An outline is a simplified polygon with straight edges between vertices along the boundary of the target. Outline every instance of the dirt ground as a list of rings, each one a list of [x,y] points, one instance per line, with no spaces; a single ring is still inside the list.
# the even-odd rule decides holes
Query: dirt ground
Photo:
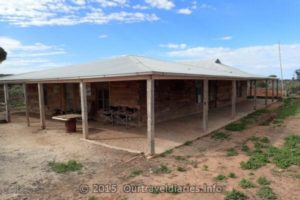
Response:
[[[231,132],[231,140],[213,140],[208,136],[181,147],[174,149],[172,153],[162,157],[158,157],[148,160],[142,156],[109,149],[80,140],[81,134],[71,136],[55,129],[45,130],[39,130],[33,127],[27,128],[20,118],[9,124],[0,124],[0,199],[94,199],[121,200],[130,199],[136,200],[159,199],[167,200],[171,199],[212,200],[224,199],[224,192],[206,193],[155,194],[151,193],[125,193],[123,189],[128,189],[127,184],[136,185],[153,185],[158,186],[168,184],[205,186],[212,187],[213,185],[220,190],[227,191],[235,188],[247,194],[250,199],[257,199],[256,192],[259,188],[247,189],[242,189],[238,184],[243,177],[255,181],[260,176],[266,176],[271,182],[271,186],[278,199],[299,200],[300,192],[300,178],[291,177],[291,173],[300,175],[300,166],[293,166],[284,170],[277,168],[273,163],[256,170],[242,170],[239,163],[249,158],[241,149],[242,143],[248,138],[254,135],[259,136],[268,136],[274,146],[283,144],[283,138],[290,134],[300,135],[300,117],[287,118],[282,126],[267,125],[263,126],[256,125],[241,132]],[[73,159],[82,163],[84,167],[81,171],[58,174],[49,170],[48,162],[54,159],[58,161],[67,161]],[[153,169],[162,164],[168,166],[172,171],[171,173],[159,175],[152,173]],[[230,172],[234,172],[238,178],[224,181],[215,181],[214,177],[220,174],[228,175]],[[238,150],[239,155],[232,157],[226,156],[227,149],[233,147]],[[117,184],[117,193],[109,193],[114,188],[109,184]],[[132,172],[139,170],[141,174],[134,177],[131,176]],[[177,171],[178,166],[184,167],[187,171],[183,172]],[[107,193],[98,193],[97,188]],[[177,160],[177,155],[185,159]],[[90,191],[85,190],[87,185]]]

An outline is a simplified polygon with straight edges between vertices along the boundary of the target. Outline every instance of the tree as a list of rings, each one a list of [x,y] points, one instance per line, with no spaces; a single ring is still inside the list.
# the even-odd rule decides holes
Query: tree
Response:
[[[295,70],[297,80],[300,80],[300,69],[296,69],[298,70]]]
[[[2,63],[5,59],[6,61],[7,56],[7,52],[1,47],[0,48],[0,63]]]

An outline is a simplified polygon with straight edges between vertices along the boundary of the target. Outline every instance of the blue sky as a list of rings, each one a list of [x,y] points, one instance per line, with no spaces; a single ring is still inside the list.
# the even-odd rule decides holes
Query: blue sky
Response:
[[[249,1],[225,0],[138,0],[12,0],[9,1],[0,1],[0,45],[8,51],[8,60],[0,64],[0,73],[19,73],[85,62],[122,55],[140,55],[167,60],[202,60],[220,58],[223,63],[235,66],[246,71],[263,75],[280,74],[278,56],[278,41],[282,43],[282,55],[284,67],[284,77],[291,78],[295,69],[300,67],[300,0],[253,0]]]

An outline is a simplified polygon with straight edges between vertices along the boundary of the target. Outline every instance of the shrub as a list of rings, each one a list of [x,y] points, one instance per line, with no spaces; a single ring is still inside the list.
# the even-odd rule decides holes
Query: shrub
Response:
[[[227,150],[227,156],[237,156],[238,154],[238,152],[233,148],[231,148]]]
[[[277,199],[276,195],[273,191],[272,188],[268,187],[269,186],[265,186],[261,188],[260,188],[256,194],[261,198],[265,200],[273,200]]]
[[[225,125],[225,129],[229,131],[242,131],[246,129],[246,124],[241,122],[235,122],[237,123],[232,123],[227,125],[226,127]]]
[[[230,173],[229,173],[228,177],[231,178],[237,178],[236,174],[232,172]]]
[[[262,176],[261,176],[257,179],[257,183],[261,185],[269,185],[270,184],[270,180],[269,182],[266,177]]]
[[[227,179],[227,177],[223,175],[219,175],[214,178],[214,179],[218,181],[222,181]]]
[[[159,166],[155,168],[154,167],[153,173],[158,174],[166,174],[171,173],[171,171],[168,167],[164,165],[161,165]]]
[[[244,200],[248,199],[248,195],[247,197],[245,193],[244,195],[244,193],[234,189],[231,191],[229,191],[225,193],[225,200]]]
[[[230,139],[230,135],[226,133],[222,132],[215,132],[211,137],[212,139],[217,140],[229,140]]]
[[[177,169],[177,171],[182,172],[188,171],[183,167],[178,166]]]
[[[208,166],[207,165],[203,165],[203,169],[204,171],[208,171]]]
[[[48,162],[48,166],[52,169],[51,170],[57,173],[63,173],[71,171],[76,171],[81,170],[82,166],[83,165],[74,160],[69,160],[67,163],[57,162],[54,161]]]
[[[244,189],[250,188],[254,188],[255,186],[255,184],[249,180],[245,179],[242,179],[239,184],[241,188],[242,187]]]

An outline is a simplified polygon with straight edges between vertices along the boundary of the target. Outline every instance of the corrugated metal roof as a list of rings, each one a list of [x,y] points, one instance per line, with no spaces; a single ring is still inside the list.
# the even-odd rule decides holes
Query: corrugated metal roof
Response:
[[[211,70],[224,72],[236,75],[243,77],[264,77],[257,75],[248,73],[241,70],[237,68],[229,66],[224,64],[218,59],[210,59],[212,60],[198,61],[183,61],[179,63],[200,67],[200,68],[211,69]]]
[[[249,74],[240,70],[216,62],[216,60],[200,62],[186,62],[182,63],[165,61],[158,60],[139,56],[122,56],[109,59],[84,64],[74,65],[46,70],[14,75],[0,78],[0,82],[21,81],[27,82],[25,81],[62,80],[72,80],[96,78],[109,77],[116,77],[129,76],[158,74],[167,75],[203,76],[236,78],[268,78],[262,76]]]

